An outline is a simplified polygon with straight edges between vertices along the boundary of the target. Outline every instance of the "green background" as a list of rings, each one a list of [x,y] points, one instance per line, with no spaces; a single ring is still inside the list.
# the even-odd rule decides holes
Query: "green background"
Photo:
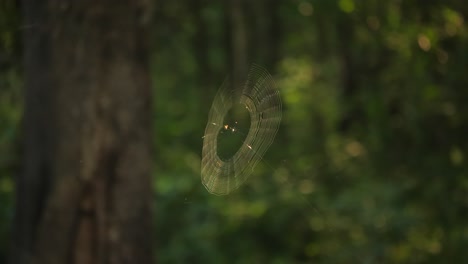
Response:
[[[231,51],[225,37],[230,32],[226,25],[230,10],[224,1],[193,1],[155,1],[151,31],[151,70],[154,89],[154,216],[155,255],[160,263],[468,263],[468,70],[468,1],[415,0],[263,1],[250,1],[245,4],[246,28],[249,38],[249,61],[262,65],[273,74],[283,101],[283,121],[274,142],[246,184],[229,196],[216,196],[208,193],[200,182],[200,167],[203,136],[212,100],[229,71]],[[21,168],[22,70],[21,16],[16,1],[6,0],[0,3],[0,263],[6,259],[13,208],[14,177]],[[267,24],[275,30],[265,38]],[[272,46],[278,47],[275,52],[269,52]],[[272,16],[277,24],[270,26]]]

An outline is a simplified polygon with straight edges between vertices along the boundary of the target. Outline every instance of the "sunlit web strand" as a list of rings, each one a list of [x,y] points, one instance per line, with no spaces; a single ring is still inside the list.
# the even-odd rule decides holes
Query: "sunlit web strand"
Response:
[[[242,89],[241,92],[237,92],[236,87],[233,89],[229,86],[229,82],[225,81],[217,93],[210,110],[208,122],[205,131],[202,154],[201,175],[202,182],[208,191],[213,194],[222,195],[228,194],[239,187],[251,174],[255,166],[267,150],[273,141],[281,121],[282,109],[281,99],[272,77],[265,69],[257,65],[253,65],[250,69],[247,79],[244,86],[237,89]],[[251,122],[249,131],[242,145],[232,157],[225,161],[221,160],[217,153],[217,137],[219,133],[224,127],[223,121],[227,113],[235,104],[240,104],[245,106],[249,113]]]
[[[299,192],[295,192],[310,210],[314,211],[317,214],[323,219],[324,225],[324,229],[329,231],[334,229],[330,225],[327,220],[328,218],[326,211],[322,209],[320,209],[303,194]],[[273,171],[276,169],[266,160],[262,156],[258,156],[259,162],[261,162],[271,169]],[[294,188],[294,182],[290,181],[287,177],[283,177],[285,178],[282,178],[283,182],[289,185]],[[257,155],[258,154],[254,152],[250,146],[245,143],[241,143],[250,149],[253,153],[253,155]],[[304,212],[302,212],[304,217],[310,221],[309,216],[305,210]],[[243,136],[247,135],[239,129],[238,128],[235,132],[235,133],[239,133],[245,135]]]
[[[242,97],[235,99],[236,92],[231,89],[226,80],[219,90],[214,100],[209,116],[204,138],[202,166],[202,181],[206,188],[209,192],[217,195],[228,194],[243,184],[259,161],[263,161],[269,168],[274,169],[267,161],[263,159],[264,154],[273,141],[279,126],[282,108],[279,92],[275,89],[265,89],[265,87],[275,87],[272,77],[262,68],[254,66],[250,71],[242,92]],[[242,145],[234,156],[227,161],[222,161],[217,154],[217,137],[220,132],[227,129],[223,119],[234,104],[242,103],[249,112],[251,116],[251,125],[247,135],[237,128],[235,133],[240,133],[246,136]],[[298,194],[308,207],[320,215],[325,219],[325,215],[310,201],[302,194]],[[288,178],[284,179],[288,184],[292,184]],[[268,145],[263,144],[262,140],[269,142]],[[329,229],[328,224],[326,224],[326,229]]]

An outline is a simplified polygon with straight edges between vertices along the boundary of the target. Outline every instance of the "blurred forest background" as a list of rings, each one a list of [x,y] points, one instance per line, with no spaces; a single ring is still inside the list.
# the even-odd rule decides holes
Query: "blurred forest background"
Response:
[[[468,25],[468,2],[459,0],[361,0],[216,1],[200,0],[154,1],[151,6],[150,61],[154,100],[152,117],[154,150],[153,169],[155,258],[162,263],[468,263]],[[215,196],[208,193],[200,182],[200,170],[202,139],[212,99],[226,76],[242,76],[251,62],[262,65],[274,75],[283,100],[283,122],[275,141],[246,184],[229,196]],[[0,263],[7,259],[13,215],[14,179],[23,165],[21,159],[23,98],[22,31],[23,27],[19,3],[12,0],[1,0],[0,5]]]

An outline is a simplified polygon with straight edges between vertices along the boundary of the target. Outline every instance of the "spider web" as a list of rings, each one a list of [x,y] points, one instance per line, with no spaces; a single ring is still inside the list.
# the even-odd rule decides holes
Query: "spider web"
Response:
[[[279,92],[276,87],[272,77],[264,68],[254,64],[250,69],[244,86],[232,89],[226,80],[217,93],[210,110],[208,121],[205,131],[202,154],[201,171],[201,180],[208,192],[218,195],[224,195],[228,194],[243,184],[252,173],[255,167],[272,143],[280,125],[282,114],[282,104]],[[224,124],[225,117],[229,110],[238,103],[246,107],[250,115],[250,127],[243,143],[231,158],[221,159],[218,155],[218,134],[222,131],[230,128],[228,124]]]

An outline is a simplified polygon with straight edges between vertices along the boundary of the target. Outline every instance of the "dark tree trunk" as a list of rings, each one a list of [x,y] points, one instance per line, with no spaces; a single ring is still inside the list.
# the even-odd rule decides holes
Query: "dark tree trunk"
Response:
[[[242,82],[245,78],[247,73],[248,61],[247,46],[248,48],[246,21],[244,9],[244,0],[229,0],[228,9],[228,14],[230,19],[229,24],[230,28],[229,32],[231,32],[230,39],[230,49],[227,50],[230,52],[232,79],[233,85],[237,86],[242,84]]]
[[[203,9],[206,4],[204,0],[194,0],[190,2],[194,13],[194,20],[196,27],[197,32],[195,35],[193,43],[194,49],[196,51],[195,56],[197,65],[198,73],[198,86],[203,89],[209,93],[214,92],[211,91],[212,85],[211,81],[212,81],[213,72],[211,68],[209,56],[209,51],[212,46],[211,42],[209,40],[208,28],[206,22],[203,17]],[[202,96],[201,101],[199,112],[205,112],[204,106],[209,106],[211,98],[208,96]]]
[[[261,65],[272,71],[274,71],[279,60],[280,41],[283,35],[282,28],[279,17],[280,1],[260,0],[248,4],[249,8],[246,9],[249,32],[249,58],[252,58],[252,62],[261,63]]]
[[[348,102],[345,107],[345,113],[339,125],[339,130],[342,132],[346,132],[351,128],[353,123],[358,123],[362,118],[362,112],[360,108],[360,102],[358,100],[357,96],[359,88],[356,81],[355,73],[359,72],[356,68],[355,62],[353,59],[352,48],[350,43],[353,43],[354,34],[352,24],[349,18],[345,17],[339,19],[336,26],[337,38],[337,44],[338,54],[340,55],[341,71],[342,97],[344,101]]]
[[[203,0],[194,0],[190,2],[191,4],[192,10],[194,13],[194,21],[196,28],[197,32],[194,38],[194,47],[196,51],[195,55],[198,67],[200,86],[206,88],[210,80],[209,76],[211,76],[211,71],[209,63],[209,53],[210,43],[208,40],[208,34],[206,24],[203,18],[203,8],[205,4]]]
[[[11,263],[42,263],[46,264],[81,263],[151,263],[151,193],[150,170],[151,164],[150,97],[150,81],[147,63],[148,53],[144,20],[145,4],[139,1],[123,3],[112,1],[62,1],[56,0],[42,1],[24,0],[23,4],[26,29],[24,34],[25,66],[24,165],[23,172],[17,180],[17,199]]]

